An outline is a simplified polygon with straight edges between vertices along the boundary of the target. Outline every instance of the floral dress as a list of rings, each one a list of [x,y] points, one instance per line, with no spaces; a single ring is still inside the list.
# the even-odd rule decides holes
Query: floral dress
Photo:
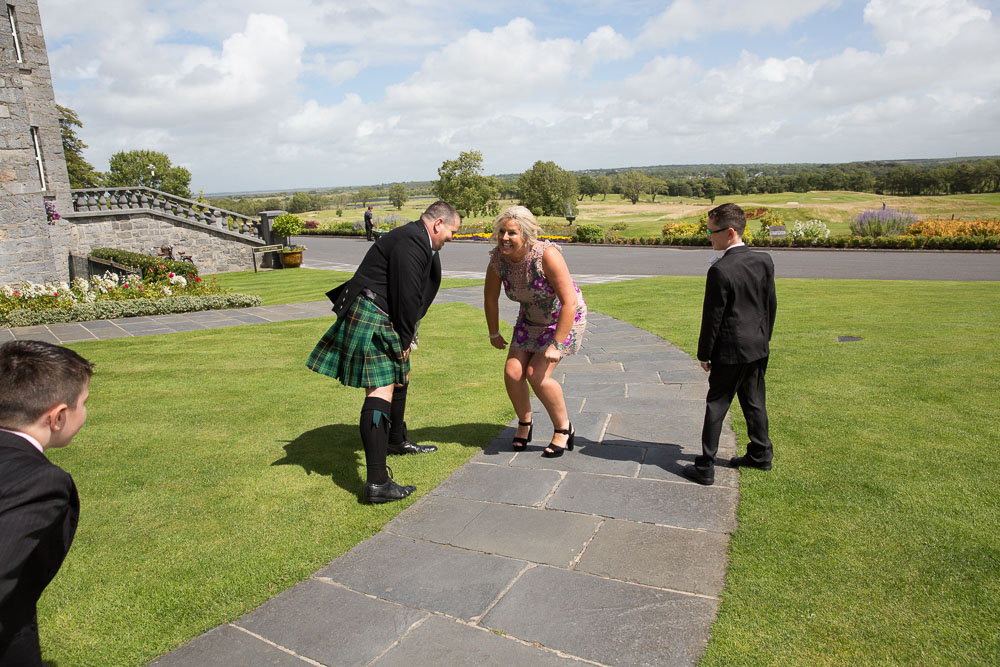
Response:
[[[496,247],[491,251],[489,266],[500,276],[507,298],[520,303],[520,310],[513,331],[512,348],[536,352],[544,351],[552,342],[562,304],[544,274],[542,260],[544,251],[551,246],[562,252],[561,248],[549,241],[539,241],[534,244],[520,261],[512,262],[503,258]],[[559,350],[562,357],[575,353],[580,349],[586,325],[587,307],[580,290],[574,281],[573,285],[577,295],[577,306],[572,329],[564,342],[567,348]]]

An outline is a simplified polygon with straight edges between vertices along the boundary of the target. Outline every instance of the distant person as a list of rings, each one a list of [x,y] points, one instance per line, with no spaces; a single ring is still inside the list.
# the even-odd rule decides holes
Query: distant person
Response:
[[[772,444],[769,438],[765,396],[765,376],[769,355],[769,343],[775,322],[776,300],[773,262],[767,253],[750,251],[741,240],[747,220],[744,211],[736,204],[726,203],[709,211],[707,225],[713,249],[724,253],[708,270],[697,356],[704,370],[710,373],[702,440],[703,453],[682,471],[686,477],[703,485],[714,484],[714,468],[723,421],[736,394],[746,419],[749,438],[746,455],[732,458],[731,465],[769,470],[772,466]]]
[[[72,544],[79,518],[79,502],[76,488],[70,475],[49,461],[44,454],[47,449],[65,447],[84,424],[92,365],[72,350],[40,341],[18,340],[0,345],[0,486],[0,666],[34,667],[42,665],[36,610],[37,601],[60,567]]]
[[[369,205],[364,214],[364,221],[366,233],[366,237],[368,241],[372,241],[374,237],[373,232],[373,206]]]
[[[555,458],[574,447],[574,431],[568,415],[561,384],[551,376],[559,362],[580,349],[586,326],[587,307],[582,294],[572,278],[560,248],[552,242],[537,240],[540,228],[530,210],[522,206],[512,206],[494,219],[492,240],[497,244],[491,252],[484,288],[484,306],[490,343],[502,351],[508,344],[499,331],[499,297],[502,287],[509,299],[520,304],[504,371],[505,386],[518,418],[518,428],[512,442],[514,451],[525,451],[533,433],[529,385],[546,409],[554,428],[553,439],[542,453],[542,457]]]
[[[406,439],[404,416],[410,366],[409,356],[419,321],[426,313],[440,287],[441,267],[438,253],[457,230],[461,221],[455,207],[439,200],[426,209],[417,221],[398,227],[380,238],[369,250],[353,278],[327,293],[338,318],[316,345],[307,362],[310,369],[338,380],[346,386],[366,388],[360,417],[360,432],[366,460],[367,476],[363,499],[370,503],[384,503],[404,499],[415,490],[415,486],[401,486],[393,481],[386,465],[387,453],[423,453],[435,451],[437,447],[415,445]]]

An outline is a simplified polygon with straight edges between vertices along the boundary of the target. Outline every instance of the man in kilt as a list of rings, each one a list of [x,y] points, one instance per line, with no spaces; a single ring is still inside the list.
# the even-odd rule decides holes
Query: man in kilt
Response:
[[[361,409],[360,430],[366,459],[367,477],[364,495],[366,503],[384,503],[402,499],[414,491],[415,486],[400,486],[391,479],[386,464],[387,453],[423,453],[435,451],[437,447],[416,445],[407,439],[404,418],[410,366],[409,355],[420,319],[425,315],[440,286],[441,268],[438,252],[457,230],[462,220],[454,207],[444,201],[437,201],[426,209],[419,219],[395,229],[376,241],[351,279],[328,293],[337,319],[316,345],[306,364],[308,368],[336,379],[346,386],[365,388],[366,397]]]

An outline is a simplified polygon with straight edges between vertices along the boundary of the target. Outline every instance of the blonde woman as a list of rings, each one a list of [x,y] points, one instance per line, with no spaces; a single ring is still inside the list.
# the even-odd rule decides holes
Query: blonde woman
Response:
[[[505,383],[508,395],[518,416],[519,425],[512,444],[515,451],[524,451],[533,433],[529,385],[548,412],[554,431],[552,440],[542,453],[542,457],[555,458],[574,448],[574,431],[570,422],[561,386],[551,375],[561,359],[579,350],[586,325],[587,308],[582,294],[572,278],[560,248],[552,242],[538,240],[540,227],[529,209],[513,205],[494,219],[492,240],[497,246],[491,251],[484,289],[484,306],[490,341],[496,349],[505,349],[508,344],[499,331],[499,296],[502,287],[509,299],[520,303],[520,311],[515,324],[505,367]]]

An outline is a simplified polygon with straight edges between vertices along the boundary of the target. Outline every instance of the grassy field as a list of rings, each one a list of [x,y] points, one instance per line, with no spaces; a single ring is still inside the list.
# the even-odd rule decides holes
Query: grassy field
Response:
[[[1000,451],[1000,376],[994,368],[996,327],[1000,319],[1000,283],[778,280],[778,319],[768,371],[768,404],[775,455],[773,472],[743,472],[737,532],[732,536],[727,584],[704,664],[1000,664],[1000,473],[995,462]],[[697,339],[704,279],[679,277],[586,287],[589,306],[658,334],[693,353]],[[741,444],[746,442],[745,423],[736,402],[732,413]],[[862,336],[861,342],[837,343],[837,335]]]
[[[300,268],[296,269],[259,272],[237,272],[214,275],[219,285],[238,293],[259,295],[262,299],[262,306],[325,300],[325,292],[351,277],[351,273],[332,271]],[[481,280],[445,278],[442,282],[442,288],[460,287],[481,284]]]
[[[795,221],[822,220],[834,234],[849,234],[849,221],[865,209],[880,209],[884,200],[887,207],[910,211],[921,217],[952,217],[967,219],[982,217],[1000,217],[1000,193],[968,195],[906,197],[880,196],[871,193],[814,191],[805,193],[721,196],[715,200],[715,205],[732,202],[746,208],[769,207],[790,227]],[[578,202],[579,212],[575,224],[597,224],[607,228],[616,223],[624,223],[628,227],[618,234],[623,237],[659,236],[666,222],[695,221],[713,206],[709,199],[657,197],[653,203],[648,195],[634,205],[619,195],[609,194],[605,200],[600,196]],[[302,218],[318,220],[325,227],[338,222],[360,220],[364,211],[360,209],[345,210],[343,218],[338,218],[332,210],[304,213]],[[415,219],[429,200],[417,200],[422,206],[404,206],[400,212],[388,205],[376,206],[375,216],[398,215],[407,220]],[[572,229],[562,217],[540,217],[540,221],[549,233],[572,234]],[[492,222],[491,216],[469,217],[463,221],[463,231],[480,228]],[[512,199],[500,203],[504,207],[516,204]]]
[[[743,473],[738,531],[732,536],[727,584],[704,664],[998,664],[1000,654],[1000,472],[995,464],[1000,436],[1000,377],[993,368],[1000,283],[778,280],[779,312],[768,379],[775,470]],[[86,426],[70,447],[52,457],[75,476],[82,499],[81,525],[70,557],[40,602],[40,621],[45,657],[63,666],[139,664],[262,603],[372,534],[412,501],[373,508],[359,503],[364,463],[355,432],[361,393],[309,372],[301,364],[328,322],[307,320],[71,345],[97,364]],[[505,399],[496,352],[481,342],[482,313],[461,304],[434,305],[421,331],[408,418],[411,434],[442,447],[438,455],[393,460],[396,476],[426,493],[486,443],[513,415]],[[665,277],[585,288],[589,306],[663,336],[692,353],[696,344],[704,279]],[[252,291],[251,280],[286,279],[313,300],[308,282],[329,282],[302,270],[233,277]],[[734,406],[734,426],[745,443],[745,424]],[[863,336],[859,343],[837,343],[837,335]]]

